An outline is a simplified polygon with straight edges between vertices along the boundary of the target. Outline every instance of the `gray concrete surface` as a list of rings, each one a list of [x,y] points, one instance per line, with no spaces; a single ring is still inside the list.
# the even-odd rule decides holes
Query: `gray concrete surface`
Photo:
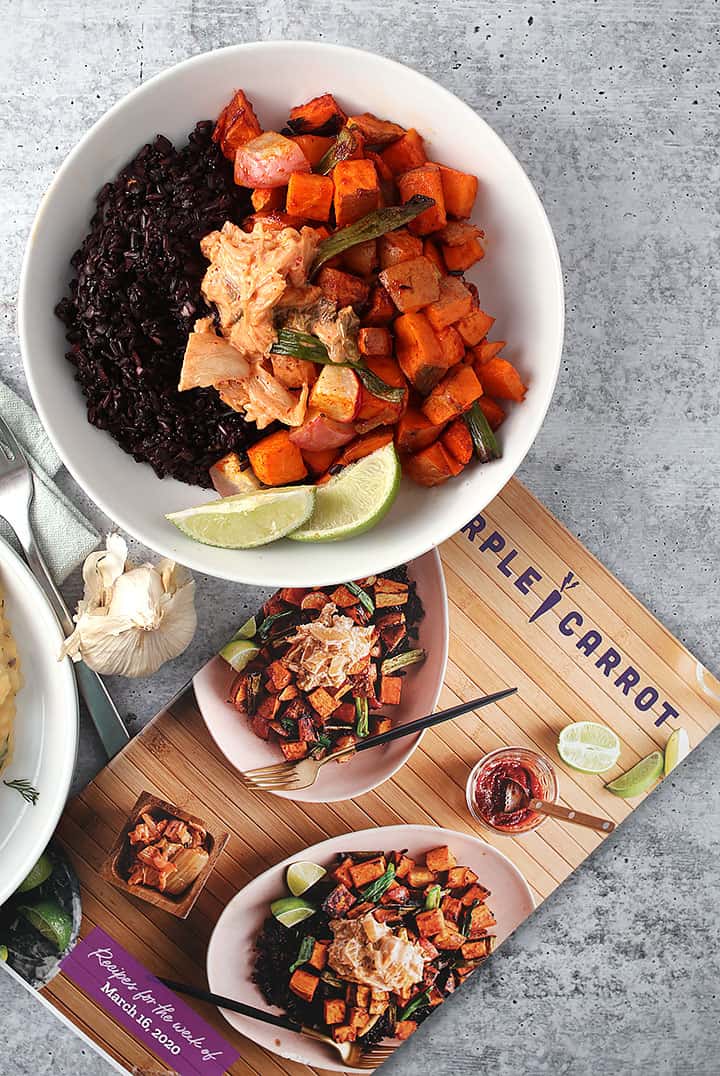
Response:
[[[229,0],[13,2],[2,0],[1,67],[5,115],[0,137],[2,228],[0,361],[3,375],[25,393],[16,339],[15,300],[21,252],[38,199],[63,157],[91,122],[139,81],[192,54],[236,41],[296,37],[357,44],[399,59],[437,79],[484,115],[516,153],[542,195],[561,249],[567,290],[567,333],[562,374],[551,413],[520,474],[525,483],[707,664],[717,672],[720,430],[717,373],[719,275],[718,258],[718,6],[708,0],[685,5],[668,0],[566,0],[505,4],[400,0],[393,6],[373,0],[268,0],[260,5]],[[499,1076],[574,1074],[710,1074],[719,1071],[717,866],[720,739],[714,734],[518,932],[490,964],[428,1023],[387,1067],[388,1076],[432,1070],[440,1076],[491,1070]],[[104,1076],[107,1067],[11,982],[0,975],[0,1072],[6,1076]],[[247,589],[200,578],[200,628],[196,648],[146,685],[112,684],[118,703],[141,724],[215,647],[258,594]],[[77,784],[82,784],[102,762],[93,732],[85,725]],[[108,525],[67,479],[66,488],[101,526]]]

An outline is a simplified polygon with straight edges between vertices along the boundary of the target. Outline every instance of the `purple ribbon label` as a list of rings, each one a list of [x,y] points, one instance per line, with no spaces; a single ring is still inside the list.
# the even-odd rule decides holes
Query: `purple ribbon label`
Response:
[[[240,1056],[239,1051],[232,1049],[208,1023],[149,972],[106,932],[97,927],[60,963],[63,973],[165,1063],[180,1076],[222,1076]]]

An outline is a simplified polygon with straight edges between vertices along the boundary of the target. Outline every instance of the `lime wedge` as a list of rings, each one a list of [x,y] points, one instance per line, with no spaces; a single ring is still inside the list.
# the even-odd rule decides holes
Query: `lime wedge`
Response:
[[[390,443],[371,454],[346,467],[336,476],[317,488],[315,508],[310,519],[288,536],[293,540],[307,542],[335,541],[361,534],[376,525],[388,511],[398,492],[401,474],[400,464],[393,444]]]
[[[240,627],[233,637],[233,641],[241,639],[254,639],[257,632],[257,624],[255,616],[252,616]]]
[[[561,732],[558,743],[558,753],[565,763],[576,770],[587,773],[603,773],[610,769],[617,761],[620,755],[621,745],[617,736],[612,730],[601,724],[590,722],[578,722],[565,727]]]
[[[253,641],[246,639],[235,639],[221,649],[220,654],[231,666],[235,671],[240,672],[256,657],[260,649]]]
[[[664,763],[663,752],[655,751],[640,761],[627,772],[606,785],[607,790],[622,798],[630,798],[640,795],[652,786],[663,775]]]
[[[299,897],[308,890],[318,881],[326,875],[327,871],[320,865],[307,861],[301,861],[290,865],[286,874],[286,883],[290,891],[295,897]]]
[[[315,914],[316,910],[315,906],[299,897],[293,896],[274,901],[271,905],[271,912],[275,918],[285,926],[290,927],[294,926]]]
[[[167,519],[189,537],[204,544],[226,548],[241,549],[252,548],[272,542],[288,534],[308,521],[313,511],[316,489],[313,485],[276,488],[233,496],[167,515]]]
[[[69,946],[72,930],[72,919],[53,901],[43,901],[31,906],[19,906],[18,911],[41,935],[56,946],[58,952],[62,952]]]
[[[690,745],[687,731],[683,728],[677,728],[672,733],[665,747],[664,760],[664,774],[667,776],[688,754],[690,750]]]
[[[53,866],[49,857],[44,852],[33,867],[16,891],[16,893],[24,893],[36,888],[45,882],[50,876],[53,870]]]

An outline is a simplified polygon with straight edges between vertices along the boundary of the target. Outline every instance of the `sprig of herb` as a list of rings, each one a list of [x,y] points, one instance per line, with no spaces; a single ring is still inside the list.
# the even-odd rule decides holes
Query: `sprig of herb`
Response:
[[[34,787],[30,781],[23,779],[16,779],[11,781],[4,780],[3,784],[7,787],[12,789],[18,791],[25,801],[35,806],[39,798],[39,791]]]

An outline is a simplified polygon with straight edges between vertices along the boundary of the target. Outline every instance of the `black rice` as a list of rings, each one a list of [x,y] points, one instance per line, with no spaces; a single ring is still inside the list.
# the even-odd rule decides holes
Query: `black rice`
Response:
[[[187,337],[196,318],[211,314],[200,293],[200,283],[207,265],[198,245],[202,237],[228,220],[238,223],[250,212],[248,192],[234,185],[231,166],[212,141],[212,122],[198,123],[185,146],[178,151],[162,134],[145,146],[114,180],[100,190],[90,230],[71,262],[76,274],[70,285],[70,295],[60,301],[55,311],[65,324],[71,349],[67,354],[87,401],[88,421],[109,432],[136,460],[150,463],[160,477],[167,475],[195,485],[210,486],[208,470],[225,452],[242,451],[261,435],[238,414],[225,406],[213,388],[176,391]]]

